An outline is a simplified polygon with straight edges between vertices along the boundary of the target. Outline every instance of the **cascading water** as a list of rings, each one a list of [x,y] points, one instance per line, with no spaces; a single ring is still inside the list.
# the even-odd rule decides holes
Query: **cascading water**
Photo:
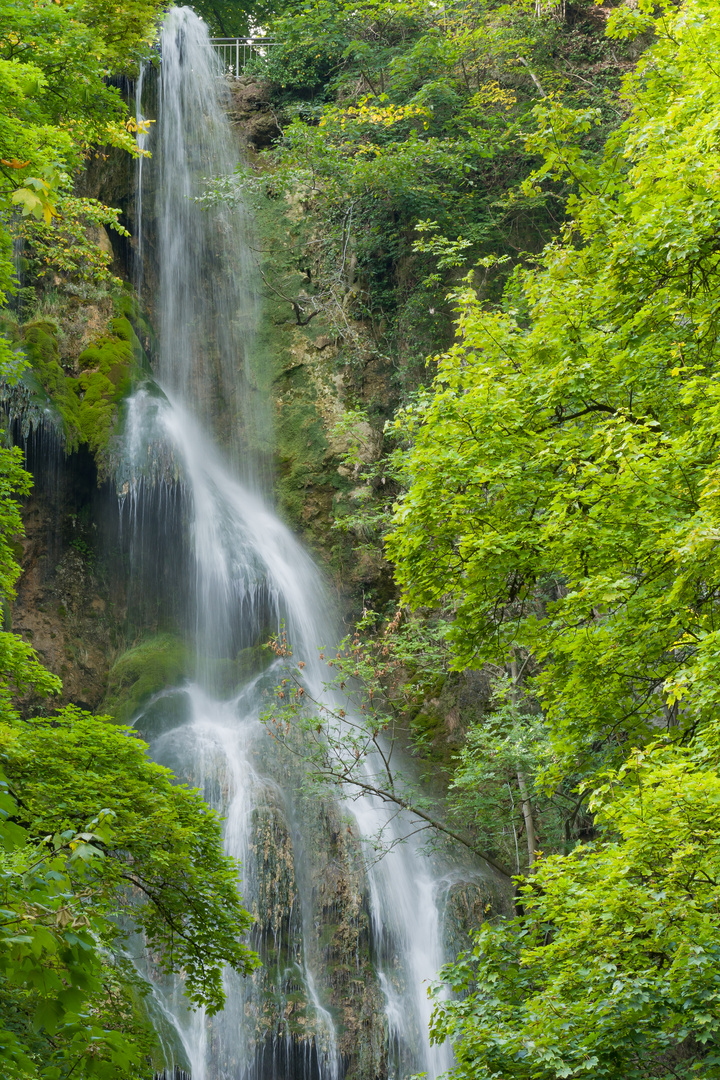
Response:
[[[380,862],[365,861],[356,835],[403,828],[382,805],[365,798],[341,807],[303,796],[300,770],[272,743],[258,718],[280,673],[258,646],[283,624],[297,656],[305,657],[311,689],[323,693],[317,647],[336,637],[315,566],[265,502],[260,457],[252,449],[269,441],[267,401],[261,401],[251,364],[253,332],[259,314],[246,221],[238,211],[199,205],[203,177],[230,174],[238,158],[226,112],[225,85],[216,68],[204,25],[189,9],[172,9],[164,20],[156,124],[149,142],[153,157],[142,168],[147,190],[137,195],[145,216],[139,248],[146,263],[136,280],[155,283],[151,298],[159,340],[154,380],[139,388],[129,403],[118,477],[124,528],[130,529],[135,562],[172,549],[171,588],[181,598],[168,606],[196,659],[193,679],[152,699],[135,722],[151,741],[152,756],[201,789],[226,818],[225,846],[242,864],[242,893],[257,922],[251,940],[265,964],[252,980],[226,976],[227,1007],[212,1019],[185,1009],[181,983],[158,986],[158,1009],[178,1029],[174,1062],[198,1080],[336,1079],[352,1057],[360,1080],[383,1074],[400,1077],[424,1070],[431,1080],[451,1064],[448,1050],[429,1047],[427,985],[443,961],[441,895],[448,885],[413,841],[396,846]],[[365,1033],[337,1003],[340,983],[347,1002],[355,994]],[[373,1042],[373,1055],[359,1041]]]

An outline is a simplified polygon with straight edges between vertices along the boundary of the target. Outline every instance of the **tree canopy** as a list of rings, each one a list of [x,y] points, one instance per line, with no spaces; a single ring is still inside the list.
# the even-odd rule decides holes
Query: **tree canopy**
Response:
[[[544,179],[570,173],[577,186],[564,236],[546,247],[535,266],[518,268],[499,308],[485,307],[469,288],[458,290],[458,341],[438,362],[435,385],[399,414],[393,428],[413,445],[401,457],[409,490],[399,501],[388,549],[408,598],[417,605],[450,597],[456,610],[451,633],[458,665],[505,657],[513,645],[530,651],[543,665],[532,685],[551,718],[557,751],[573,753],[602,741],[610,749],[641,743],[664,727],[680,736],[714,716],[717,602],[715,580],[717,253],[718,190],[711,131],[720,89],[708,58],[718,27],[715,7],[687,5],[658,29],[659,39],[625,89],[632,115],[608,144],[601,164],[587,162],[582,141],[595,116],[544,103],[537,107],[538,132],[531,140],[545,160],[528,185],[540,190]]]
[[[119,8],[102,0],[81,0],[60,4],[47,0],[31,3],[2,3],[0,11],[0,306],[16,291],[17,283],[12,249],[13,237],[42,248],[42,273],[55,266],[85,281],[109,276],[109,257],[87,238],[86,226],[103,224],[122,232],[117,211],[73,192],[77,172],[91,155],[110,145],[136,155],[137,145],[126,104],[112,78],[135,71],[138,60],[154,38],[158,7],[154,0],[130,0]],[[14,357],[5,337],[0,335],[3,362],[10,363]]]
[[[690,2],[659,15],[655,41],[623,88],[629,117],[607,141],[601,161],[586,152],[597,114],[548,99],[534,107],[537,128],[526,144],[543,158],[524,187],[539,197],[561,178],[572,182],[567,225],[537,258],[515,268],[500,304],[488,305],[467,282],[453,292],[458,314],[456,343],[438,358],[434,383],[398,413],[392,428],[404,445],[395,455],[407,488],[398,501],[387,545],[406,598],[412,605],[450,605],[454,617],[448,634],[457,667],[527,659],[523,693],[542,708],[551,745],[536,780],[541,791],[572,775],[594,818],[594,839],[569,853],[540,858],[520,895],[521,914],[513,921],[483,927],[474,950],[444,973],[444,983],[465,996],[437,1004],[433,1032],[453,1039],[461,1077],[709,1077],[718,1075],[717,830],[718,482],[718,164],[714,129],[720,115],[720,78],[712,62],[720,34],[720,6]],[[610,31],[629,33],[623,16]]]

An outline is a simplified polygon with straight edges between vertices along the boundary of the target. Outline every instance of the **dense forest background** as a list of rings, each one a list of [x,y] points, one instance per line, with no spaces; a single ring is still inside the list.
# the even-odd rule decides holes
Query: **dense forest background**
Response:
[[[358,2],[243,6],[228,2],[195,6],[217,35],[264,33],[271,43],[231,85],[233,115],[249,151],[236,176],[210,179],[203,198],[253,206],[265,315],[259,338],[272,379],[277,504],[335,581],[348,636],[329,660],[328,678],[359,718],[350,736],[345,714],[322,713],[303,690],[301,669],[265,718],[280,742],[302,732],[307,780],[323,791],[367,783],[367,755],[393,744],[414,757],[415,771],[374,777],[375,789],[427,824],[430,845],[451,836],[507,875],[509,910],[481,921],[471,948],[437,976],[455,995],[437,997],[432,1034],[453,1042],[458,1079],[717,1077],[720,1073],[720,804],[718,702],[718,374],[720,210],[720,6],[712,0],[672,4]],[[240,939],[249,925],[214,814],[143,756],[143,745],[104,716],[129,721],[137,704],[183,672],[184,655],[158,614],[137,625],[113,596],[113,574],[74,480],[61,576],[48,589],[47,643],[25,617],[37,505],[17,442],[18,425],[32,432],[50,400],[66,454],[80,455],[93,485],[112,474],[111,445],[125,398],[146,367],[153,332],[128,283],[132,213],[121,171],[140,151],[128,91],[141,63],[156,63],[156,5],[39,2],[0,5],[0,341],[7,444],[0,453],[0,586],[5,604],[0,695],[0,1053],[8,1078],[151,1077],[154,1043],[141,980],[125,960],[118,912],[143,928],[166,967],[185,970],[193,1001],[221,1008],[223,963],[249,972],[256,960]],[[127,908],[128,883],[147,897],[142,909]]]

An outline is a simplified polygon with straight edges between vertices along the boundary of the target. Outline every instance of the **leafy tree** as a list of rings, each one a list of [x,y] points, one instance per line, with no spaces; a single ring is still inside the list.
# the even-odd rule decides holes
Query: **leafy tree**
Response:
[[[567,854],[540,858],[521,892],[522,913],[512,922],[483,926],[474,950],[444,971],[444,983],[462,996],[437,1003],[432,1033],[454,1041],[458,1075],[469,1079],[718,1076],[717,918],[718,678],[717,488],[718,164],[710,131],[720,114],[720,78],[711,64],[720,33],[720,5],[690,3],[659,15],[655,43],[624,87],[630,115],[597,161],[586,145],[597,115],[546,100],[534,109],[539,128],[528,144],[544,158],[525,190],[541,198],[551,184],[572,178],[571,222],[531,267],[516,269],[501,306],[484,304],[468,281],[455,294],[459,315],[457,343],[438,362],[435,384],[400,413],[393,429],[405,443],[394,464],[405,469],[406,492],[398,501],[389,548],[408,602],[451,605],[456,615],[447,636],[457,667],[491,662],[505,668],[517,654],[534,658],[529,689],[543,708],[551,752],[536,764],[545,792],[579,774],[598,837]],[[624,14],[612,32],[629,32]],[[483,732],[472,735],[466,757]]]
[[[596,118],[552,103],[536,107],[540,131],[531,142],[545,156],[532,187],[539,189],[545,178],[572,174],[578,191],[571,204],[575,215],[562,240],[548,246],[535,268],[517,270],[502,309],[488,310],[468,286],[455,294],[459,309],[458,342],[438,363],[435,385],[399,414],[393,428],[409,447],[398,455],[408,489],[398,504],[388,547],[407,597],[415,605],[452,601],[456,615],[449,634],[457,664],[505,663],[516,646],[543,662],[531,684],[547,712],[555,748],[563,755],[620,755],[666,728],[681,738],[715,716],[717,633],[715,442],[717,429],[717,189],[715,151],[707,144],[707,124],[718,112],[720,83],[706,60],[720,29],[716,7],[689,5],[658,28],[659,40],[625,90],[634,110],[598,165],[587,157],[582,140]]]
[[[145,746],[132,731],[68,706],[50,719],[21,720],[13,699],[30,689],[41,695],[57,693],[61,682],[42,667],[31,647],[15,634],[0,630],[0,843],[6,854],[0,857],[0,1046],[7,1077],[63,1080],[67,1077],[95,1076],[118,1080],[147,1075],[147,1053],[154,1048],[154,1037],[137,1004],[148,988],[125,957],[124,944],[129,929],[142,930],[161,971],[183,971],[188,1001],[214,1012],[223,1005],[222,969],[227,963],[244,974],[253,968],[257,958],[240,940],[251,924],[237,891],[238,866],[222,853],[221,824],[198,793],[172,783],[171,773],[146,759]],[[23,530],[16,495],[27,492],[31,483],[18,450],[0,448],[0,588],[6,601],[20,572],[9,542]]]
[[[402,357],[397,378],[407,391],[418,383],[425,354],[451,340],[451,311],[444,298],[448,282],[457,278],[457,262],[439,266],[431,251],[417,243],[416,227],[428,222],[450,244],[461,244],[468,265],[491,251],[539,249],[556,229],[558,212],[546,199],[518,189],[536,154],[524,148],[524,137],[532,125],[531,110],[539,95],[555,90],[574,103],[594,103],[609,126],[618,122],[610,91],[617,76],[608,50],[590,20],[572,32],[552,16],[538,18],[521,4],[468,4],[463,1],[437,7],[406,0],[390,3],[314,3],[281,15],[270,25],[271,36],[279,41],[262,64],[282,126],[282,138],[271,155],[273,169],[259,182],[273,200],[287,191],[302,199],[304,212],[316,225],[305,238],[298,265],[307,271],[314,304],[346,351],[345,359],[361,368],[369,349],[386,359]],[[556,57],[572,54],[574,64],[607,58],[603,74],[575,80],[575,66]],[[486,291],[498,292],[498,268],[483,275]],[[603,142],[600,128],[587,144],[597,151]]]
[[[123,909],[143,931],[161,966],[186,972],[188,998],[216,1012],[223,1004],[222,969],[227,962],[243,972],[252,967],[254,956],[237,938],[249,928],[249,915],[242,909],[236,887],[237,865],[222,854],[220,820],[196,792],[174,783],[171,772],[147,760],[145,744],[130,730],[69,706],[51,720],[35,720],[1,730],[6,776],[22,795],[22,804],[14,819],[36,835],[76,830],[101,812],[111,793],[112,839],[93,879],[94,905]]]
[[[288,0],[284,2],[261,0],[196,0],[191,6],[208,25],[212,35],[222,37],[244,37],[257,34],[266,27],[270,21],[282,11],[295,6]]]
[[[39,246],[41,271],[54,266],[80,278],[108,276],[109,258],[87,240],[86,225],[104,224],[123,233],[116,211],[73,194],[74,174],[99,147],[112,146],[137,154],[136,141],[119,88],[111,84],[109,77],[129,73],[153,37],[157,6],[154,0],[131,0],[119,7],[104,0],[78,0],[65,4],[39,0],[34,4],[0,3],[0,263],[0,307],[16,289],[11,238],[21,236],[30,247]],[[0,336],[0,359],[11,362],[11,350],[5,338]]]
[[[130,928],[142,931],[160,970],[184,972],[187,999],[212,1013],[223,1005],[222,969],[227,964],[246,974],[257,959],[240,940],[251,924],[237,893],[238,866],[222,853],[221,822],[197,793],[172,783],[171,773],[146,759],[145,746],[132,731],[68,706],[51,719],[21,720],[12,700],[18,692],[57,693],[61,683],[40,665],[32,648],[13,633],[0,631],[0,842],[7,853],[0,858],[0,1042],[7,1077],[63,1080],[67,1076],[96,1076],[119,1080],[146,1074],[148,1052],[155,1047],[153,1033],[137,1008],[148,988],[125,957],[124,943]],[[0,582],[6,599],[19,573],[9,541],[23,530],[15,494],[27,491],[30,481],[17,450],[0,449]]]
[[[484,721],[470,726],[464,743],[456,757],[448,793],[448,803],[453,815],[477,836],[479,844],[495,854],[506,866],[513,867],[516,875],[533,868],[539,853],[573,847],[579,832],[588,828],[583,798],[575,791],[577,777],[565,777],[552,789],[534,783],[535,778],[553,765],[553,754],[548,732],[542,716],[528,710],[529,703],[520,701],[513,680],[499,673],[496,677],[493,706]]]
[[[591,808],[612,839],[582,846],[567,856],[555,855],[541,862],[532,881],[520,891],[524,917],[482,926],[473,949],[443,970],[442,981],[460,997],[436,1003],[431,1029],[435,1041],[452,1038],[457,1060],[453,1075],[471,1080],[593,1078],[640,1080],[648,1077],[717,1078],[720,1068],[720,999],[718,993],[718,896],[720,863],[718,733],[715,725],[702,745],[689,750],[663,742],[634,753],[618,771],[607,774],[592,796]]]
[[[4,851],[0,858],[0,893],[3,917],[0,926],[0,1050],[7,1080],[20,1080],[41,1075],[55,1080],[75,1072],[79,1075],[140,1077],[138,1070],[153,1042],[141,1024],[126,1021],[133,1005],[123,991],[132,980],[129,963],[118,980],[117,965],[108,965],[105,943],[117,932],[106,915],[90,904],[84,878],[103,858],[102,844],[111,840],[110,811],[106,811],[77,834],[71,829],[33,844],[27,832],[12,820],[19,807],[4,776],[0,782],[1,823],[0,830]]]

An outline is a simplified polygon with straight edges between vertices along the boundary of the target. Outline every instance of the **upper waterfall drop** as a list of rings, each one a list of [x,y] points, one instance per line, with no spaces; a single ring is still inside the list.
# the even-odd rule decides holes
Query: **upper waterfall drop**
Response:
[[[404,820],[370,796],[342,804],[305,793],[301,765],[268,737],[260,718],[283,671],[260,647],[284,626],[316,699],[325,694],[318,648],[337,639],[320,575],[305,551],[268,505],[258,444],[268,438],[270,409],[252,371],[252,349],[260,306],[251,249],[252,223],[243,208],[202,201],[205,179],[231,174],[240,156],[226,115],[226,93],[204,25],[189,8],[172,8],[163,22],[161,68],[155,84],[157,121],[148,146],[153,154],[142,169],[142,273],[158,333],[155,381],[138,389],[128,406],[124,450],[123,515],[136,551],[146,554],[174,595],[165,608],[195,659],[192,677],[148,701],[134,723],[150,739],[152,756],[198,787],[226,819],[226,849],[242,863],[242,893],[256,920],[251,939],[265,966],[250,980],[226,975],[227,1007],[213,1019],[187,1012],[180,983],[156,986],[163,1016],[174,1018],[179,1040],[175,1063],[192,1071],[193,1080],[337,1080],[349,1066],[357,1080],[403,1079],[421,1070],[432,1080],[452,1064],[448,1050],[429,1046],[427,985],[445,958],[442,899],[448,888],[447,868],[424,855],[417,840],[397,844],[379,863],[367,857],[360,837],[385,829],[393,841],[401,840]]]
[[[189,406],[240,467],[245,481],[254,485],[258,478],[257,450],[269,437],[270,415],[266,398],[256,389],[250,358],[259,315],[258,274],[251,250],[251,223],[241,204],[228,208],[222,202],[207,199],[207,182],[232,174],[239,161],[239,148],[228,118],[228,93],[204,24],[190,8],[171,8],[163,22],[156,123],[152,147],[155,162],[152,170],[157,319],[159,334],[157,376],[166,392]]]

